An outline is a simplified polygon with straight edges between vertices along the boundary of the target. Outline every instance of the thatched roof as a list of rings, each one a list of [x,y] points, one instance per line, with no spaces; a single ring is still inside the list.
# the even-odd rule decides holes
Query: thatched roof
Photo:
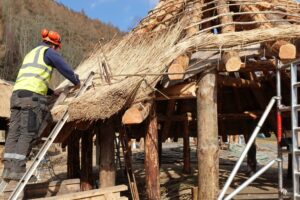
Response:
[[[227,4],[221,4],[227,1],[208,1],[204,4],[202,0],[161,0],[157,6],[140,23],[135,29],[118,41],[113,41],[105,45],[103,49],[98,44],[94,53],[79,66],[76,71],[83,80],[91,70],[98,74],[93,82],[93,86],[81,97],[74,101],[69,100],[69,108],[71,120],[95,120],[108,118],[136,102],[142,102],[151,99],[157,85],[161,79],[166,77],[164,74],[174,59],[183,54],[192,54],[196,52],[202,52],[211,51],[215,57],[221,57],[223,50],[233,50],[240,51],[254,44],[264,45],[266,42],[284,39],[290,41],[294,38],[300,38],[300,10],[299,5],[296,1],[288,0],[267,0],[255,1],[239,0],[231,1]],[[211,56],[197,59],[197,65],[193,67],[192,76],[205,70],[217,67],[216,63],[207,63]],[[108,61],[111,72],[111,84],[104,82],[102,63]],[[60,115],[67,105],[61,105],[51,110],[55,119]],[[231,12],[218,14],[220,7],[226,7]],[[233,25],[233,31],[222,31]],[[224,20],[224,16],[230,19],[229,24]],[[67,85],[65,81],[61,86]]]
[[[0,117],[5,118],[9,118],[10,116],[10,99],[12,92],[12,88],[13,88],[12,84],[9,83],[5,81],[0,79],[0,103]]]

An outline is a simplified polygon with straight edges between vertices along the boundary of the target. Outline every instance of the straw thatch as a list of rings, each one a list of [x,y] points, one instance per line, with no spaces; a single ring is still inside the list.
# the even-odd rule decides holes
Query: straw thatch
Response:
[[[0,79],[0,103],[0,117],[3,118],[9,118],[10,116],[10,99],[12,92],[12,88],[13,88],[12,84],[9,83],[5,81]]]
[[[218,6],[217,1],[211,1],[187,0],[161,0],[155,9],[149,12],[148,16],[131,32],[120,41],[114,41],[102,47],[98,45],[95,52],[78,67],[76,71],[83,80],[90,71],[95,71],[97,75],[92,86],[84,95],[75,101],[67,100],[66,105],[56,107],[52,109],[54,120],[58,118],[65,108],[69,107],[71,120],[95,120],[108,118],[136,102],[141,102],[150,100],[157,84],[164,76],[160,73],[166,72],[173,60],[186,53],[191,54],[201,50],[212,50],[219,54],[226,49],[232,49],[239,50],[253,44],[261,44],[267,41],[275,41],[279,39],[285,39],[289,41],[293,38],[300,38],[300,8],[298,2],[289,0],[263,1],[252,1],[240,0],[230,1],[228,5],[234,12],[215,15]],[[102,64],[106,59],[111,69],[111,84],[107,84],[103,79],[103,71]],[[221,28],[233,24],[236,31],[219,34],[215,34]],[[218,19],[225,15],[231,16],[233,20],[228,24],[218,23]],[[199,66],[193,75],[213,66],[211,65]],[[198,28],[192,34],[188,34],[188,30],[194,27]],[[201,19],[192,16],[201,13]],[[65,81],[60,87],[66,85]],[[202,58],[201,62],[208,58]]]

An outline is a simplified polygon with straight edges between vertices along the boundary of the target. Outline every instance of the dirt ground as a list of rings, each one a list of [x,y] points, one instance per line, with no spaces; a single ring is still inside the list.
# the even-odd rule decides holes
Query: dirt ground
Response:
[[[192,187],[197,186],[197,167],[196,146],[191,140],[191,174],[185,174],[182,172],[183,166],[183,148],[182,140],[175,142],[163,143],[162,162],[160,169],[161,200],[173,200],[178,199],[183,200],[188,199],[192,199]],[[233,199],[278,199],[277,190],[278,182],[277,163],[271,168]],[[57,148],[53,147],[46,158],[43,160],[41,165],[35,174],[38,180],[37,182],[61,180],[66,179],[66,152],[62,152]],[[245,145],[243,144],[229,144],[227,150],[220,150],[220,187],[221,189],[240,155]],[[257,152],[258,170],[276,157],[277,146],[274,138],[260,139],[257,139]],[[144,153],[137,143],[137,149],[133,150],[133,168],[137,182],[141,200],[147,199],[145,195],[145,182],[144,159]],[[246,162],[243,162],[242,166],[235,178],[229,190],[229,192],[238,186],[249,177],[246,173]],[[287,180],[287,154],[284,154],[284,184],[286,188],[291,188],[291,180]],[[126,184],[126,176],[124,173],[124,169],[120,169],[120,165],[118,165],[117,184]],[[95,177],[99,168],[94,167]],[[95,188],[98,181],[94,181]],[[130,198],[130,193],[125,194]],[[94,166],[96,165],[94,158]]]

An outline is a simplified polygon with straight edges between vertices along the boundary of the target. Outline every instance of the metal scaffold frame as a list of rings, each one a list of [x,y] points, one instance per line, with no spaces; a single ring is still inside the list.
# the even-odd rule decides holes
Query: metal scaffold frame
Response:
[[[300,82],[297,81],[298,64],[300,64],[300,59],[287,64],[283,64],[278,60],[276,60],[276,78],[277,96],[272,97],[263,114],[253,132],[246,146],[237,162],[232,171],[219,195],[217,200],[229,200],[231,199],[271,167],[277,162],[278,166],[278,199],[283,200],[283,194],[288,194],[283,187],[283,179],[282,148],[281,144],[282,136],[282,117],[281,112],[286,111],[291,111],[292,133],[293,176],[293,193],[289,195],[295,200],[300,197],[300,187],[299,180],[300,176],[299,165],[300,151],[298,143],[298,133],[300,130],[298,117],[298,113],[300,110],[300,104],[298,104],[298,89],[300,86]],[[246,181],[231,193],[225,197],[225,194],[233,180],[249,150],[270,112],[275,103],[277,102],[276,106],[277,108],[277,158],[270,162],[265,166],[258,171]],[[290,68],[291,76],[291,106],[289,107],[282,105],[281,84],[281,71]]]

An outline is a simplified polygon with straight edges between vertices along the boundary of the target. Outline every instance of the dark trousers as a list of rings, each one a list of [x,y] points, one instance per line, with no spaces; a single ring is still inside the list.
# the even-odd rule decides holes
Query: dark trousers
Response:
[[[12,172],[20,173],[24,173],[26,170],[26,164],[27,158],[31,150],[33,145],[37,138],[38,131],[42,121],[44,118],[48,110],[46,97],[29,91],[23,90],[19,90],[13,92],[11,99],[11,115],[8,134],[6,140],[5,144],[4,163],[4,167]]]

